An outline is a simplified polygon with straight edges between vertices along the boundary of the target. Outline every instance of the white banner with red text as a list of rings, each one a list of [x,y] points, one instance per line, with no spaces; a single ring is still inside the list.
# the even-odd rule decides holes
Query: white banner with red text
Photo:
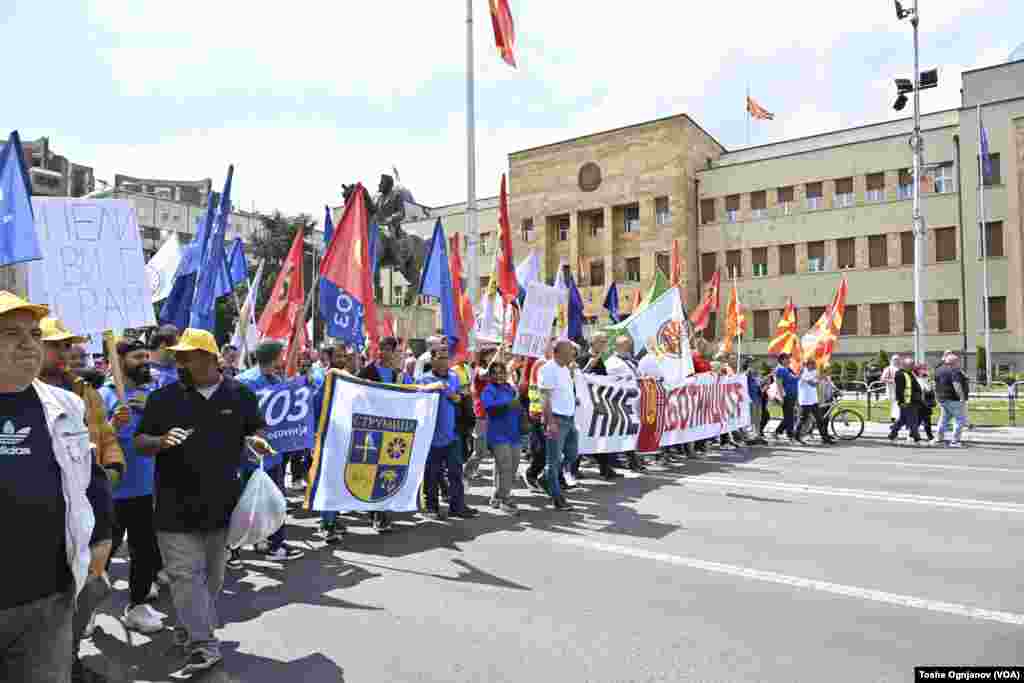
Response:
[[[681,383],[668,385],[654,381],[604,377],[576,372],[575,384],[578,402],[575,422],[579,432],[579,454],[590,454],[630,452],[650,453],[656,451],[658,446],[671,446],[710,438],[749,427],[750,411],[745,374],[724,377],[706,373],[689,377]]]

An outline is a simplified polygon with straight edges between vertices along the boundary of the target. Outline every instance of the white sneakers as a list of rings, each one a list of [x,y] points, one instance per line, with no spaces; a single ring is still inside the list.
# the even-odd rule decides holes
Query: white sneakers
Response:
[[[147,604],[141,604],[125,610],[123,621],[126,628],[145,634],[150,634],[155,633],[164,629],[163,619],[165,615],[157,611]]]

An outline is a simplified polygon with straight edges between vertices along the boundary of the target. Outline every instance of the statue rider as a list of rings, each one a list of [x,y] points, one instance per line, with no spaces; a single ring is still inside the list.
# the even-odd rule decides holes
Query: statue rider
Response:
[[[405,218],[405,207],[404,200],[400,192],[396,189],[393,176],[382,173],[378,189],[378,195],[375,200],[375,209],[374,220],[380,228],[389,227],[391,237],[397,240],[404,236],[400,225]]]

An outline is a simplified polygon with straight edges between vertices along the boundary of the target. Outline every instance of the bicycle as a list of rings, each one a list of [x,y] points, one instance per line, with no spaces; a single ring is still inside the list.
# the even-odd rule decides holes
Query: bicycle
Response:
[[[822,418],[826,425],[829,432],[836,438],[843,441],[854,441],[863,434],[865,426],[864,416],[858,411],[850,407],[839,408],[842,391],[837,390],[832,393],[831,401],[821,406],[823,413]],[[808,421],[801,425],[799,437],[803,439],[811,433],[815,426],[812,422]]]

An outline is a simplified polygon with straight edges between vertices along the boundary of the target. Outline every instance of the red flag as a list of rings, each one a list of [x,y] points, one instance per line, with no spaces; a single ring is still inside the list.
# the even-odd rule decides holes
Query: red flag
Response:
[[[679,240],[675,239],[672,244],[671,261],[670,266],[671,272],[670,274],[671,286],[676,287],[680,287],[682,283],[682,262],[679,245]]]
[[[503,173],[500,186],[499,242],[500,248],[495,260],[498,288],[507,306],[518,298],[519,286],[513,261],[513,256],[507,192],[505,175]]]
[[[451,273],[453,293],[453,298],[456,304],[456,316],[459,332],[459,338],[451,354],[453,362],[459,362],[468,357],[468,343],[470,328],[474,323],[472,306],[468,295],[463,288],[463,265],[461,257],[460,236],[457,232],[449,240],[449,268]]]
[[[490,6],[496,46],[502,58],[506,63],[514,68],[517,66],[514,53],[515,43],[515,34],[513,18],[507,0],[490,0]]]
[[[321,263],[320,276],[328,279],[358,302],[364,307],[364,323],[369,339],[371,352],[377,348],[379,329],[377,319],[371,268],[369,262],[368,244],[369,224],[363,186],[358,182],[345,206],[343,214],[333,233],[332,239],[325,252]]]
[[[746,102],[746,109],[752,118],[762,120],[774,120],[774,114],[768,111],[752,98],[747,95]]]
[[[829,364],[842,328],[845,312],[848,287],[847,282],[844,277],[834,296],[832,303],[807,334],[801,340],[802,349],[804,357],[814,357],[819,368],[826,368]]]
[[[710,322],[710,313],[718,311],[719,307],[720,272],[716,271],[713,275],[707,289],[704,300],[701,303],[691,314],[690,321],[693,327],[694,331],[700,331],[705,329]]]
[[[303,256],[304,236],[301,226],[297,231],[291,247],[276,281],[270,297],[262,313],[257,326],[262,336],[273,339],[288,340],[292,338],[296,319],[303,308],[305,298],[303,276]]]
[[[390,312],[384,313],[382,324],[382,336],[397,338],[394,316]]]
[[[747,330],[747,324],[746,317],[741,306],[738,295],[738,289],[734,283],[727,308],[725,333],[719,349],[727,353],[732,351],[733,337],[741,337]]]
[[[284,352],[287,360],[286,365],[286,376],[292,377],[298,374],[298,359],[300,355],[308,350],[308,340],[306,330],[306,325],[299,323],[294,327],[294,332]]]

